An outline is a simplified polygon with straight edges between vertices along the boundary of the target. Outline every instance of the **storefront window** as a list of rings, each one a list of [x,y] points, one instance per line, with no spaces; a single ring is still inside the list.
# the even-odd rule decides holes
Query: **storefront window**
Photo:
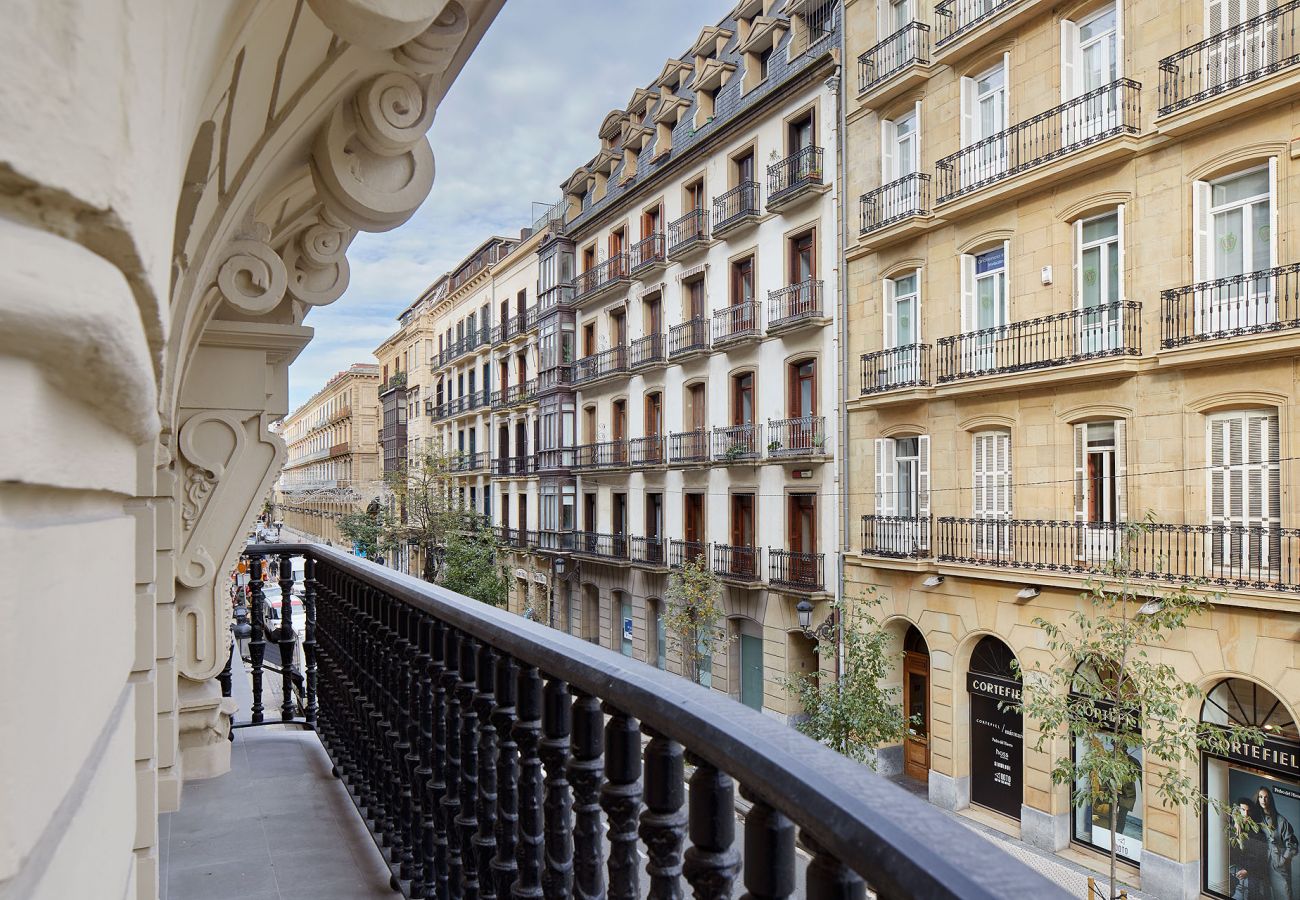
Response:
[[[1139,776],[1121,791],[1115,800],[1088,797],[1088,802],[1074,808],[1073,840],[1107,852],[1115,845],[1119,857],[1135,864],[1140,864],[1142,847],[1144,811],[1142,773],[1142,751],[1140,745],[1120,748],[1132,759]],[[1072,750],[1075,765],[1083,765],[1091,754],[1110,754],[1115,752],[1117,739],[1113,726],[1113,706],[1097,698],[1114,695],[1114,680],[1106,682],[1093,665],[1083,664],[1076,670],[1072,697],[1078,697],[1082,709],[1097,710],[1097,727],[1088,734],[1075,734]],[[1089,797],[1089,779],[1084,775],[1076,779],[1074,789],[1076,796]],[[1120,731],[1131,739],[1137,734],[1135,729],[1127,728]],[[1104,711],[1112,718],[1112,723],[1108,723]]]

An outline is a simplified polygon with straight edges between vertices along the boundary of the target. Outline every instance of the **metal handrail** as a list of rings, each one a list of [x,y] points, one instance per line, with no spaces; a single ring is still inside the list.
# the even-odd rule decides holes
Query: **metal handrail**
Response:
[[[864,194],[860,197],[860,234],[865,235],[889,226],[906,218],[929,215],[931,179],[929,173],[911,173]]]
[[[861,395],[868,395],[908,387],[922,387],[930,385],[930,356],[931,346],[927,344],[912,344],[861,355]]]
[[[744,181],[714,199],[713,228],[715,232],[719,229],[748,216],[757,216],[760,211],[759,195],[760,189],[759,183],[755,181]]]
[[[1292,264],[1161,291],[1161,347],[1170,348],[1242,336],[1300,329],[1300,264]]]
[[[859,93],[866,92],[912,64],[928,64],[930,60],[930,26],[924,23],[912,21],[882,40],[859,56]]]

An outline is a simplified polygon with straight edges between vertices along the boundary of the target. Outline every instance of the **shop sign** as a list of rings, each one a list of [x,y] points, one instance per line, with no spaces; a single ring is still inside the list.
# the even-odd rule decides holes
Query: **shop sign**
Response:
[[[1300,782],[1300,745],[1296,742],[1267,737],[1262,745],[1247,742],[1231,744],[1226,756],[1229,760],[1260,768],[1268,769]]]
[[[1021,684],[1013,680],[968,672],[968,688],[970,696],[971,801],[1014,818],[1019,818],[1023,796],[1023,743],[1022,718],[1020,712],[1001,708],[1007,704],[1019,704],[1021,697]]]
[[[1021,682],[1012,680],[968,671],[968,691],[972,694],[978,695],[1011,704],[1019,704],[1021,700]]]

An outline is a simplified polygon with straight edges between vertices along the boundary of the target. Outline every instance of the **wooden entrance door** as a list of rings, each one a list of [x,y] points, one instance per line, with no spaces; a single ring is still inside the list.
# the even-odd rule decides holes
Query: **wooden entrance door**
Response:
[[[923,782],[928,780],[930,754],[928,729],[929,699],[929,655],[911,651],[904,653],[903,682],[903,707],[910,720],[904,743],[904,773]]]

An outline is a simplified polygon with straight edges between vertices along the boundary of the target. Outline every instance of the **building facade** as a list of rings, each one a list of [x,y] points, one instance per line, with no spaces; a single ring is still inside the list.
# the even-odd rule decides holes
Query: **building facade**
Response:
[[[845,404],[850,439],[848,504],[861,530],[846,558],[847,594],[878,590],[904,658],[898,681],[921,724],[898,751],[897,764],[928,782],[931,801],[950,808],[982,807],[1026,840],[1048,849],[1099,853],[1115,842],[1145,892],[1158,897],[1232,896],[1226,839],[1216,815],[1167,808],[1140,786],[1127,800],[1114,835],[1104,810],[1072,810],[1069,788],[1051,784],[1050,766],[1069,746],[1037,754],[1020,718],[997,713],[999,691],[1019,691],[1012,665],[1051,664],[1037,616],[1059,623],[1080,606],[1086,579],[1119,554],[1128,524],[1148,521],[1126,565],[1152,585],[1204,581],[1224,595],[1211,612],[1152,652],[1209,695],[1185,711],[1191,717],[1265,725],[1279,738],[1283,760],[1297,745],[1300,517],[1297,501],[1296,265],[1289,244],[1300,219],[1296,184],[1294,7],[1090,0],[1075,3],[847,0],[846,60],[857,60],[856,95],[847,104],[847,196],[858,201],[846,255],[848,333],[859,380]],[[1204,789],[1225,802],[1267,786],[1300,816],[1295,766],[1206,757],[1201,764]]]
[[[344,514],[363,511],[370,502],[381,497],[383,488],[379,436],[379,385],[382,371],[375,364],[357,363],[332,377],[323,388],[281,422],[281,434],[287,445],[287,460],[277,483],[275,499],[276,515],[288,528],[335,545],[347,546],[349,542],[338,529],[337,519]]]

